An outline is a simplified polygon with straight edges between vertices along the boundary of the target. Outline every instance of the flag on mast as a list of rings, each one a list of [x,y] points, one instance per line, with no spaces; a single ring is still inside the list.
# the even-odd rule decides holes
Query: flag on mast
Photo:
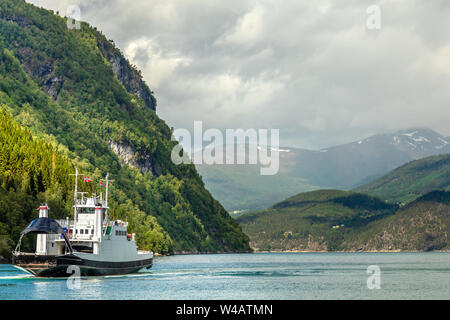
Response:
[[[91,181],[88,177],[84,176],[84,182],[91,182]]]

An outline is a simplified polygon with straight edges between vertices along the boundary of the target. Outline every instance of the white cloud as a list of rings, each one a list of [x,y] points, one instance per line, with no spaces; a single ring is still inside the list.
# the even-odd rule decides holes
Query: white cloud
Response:
[[[142,37],[128,43],[124,51],[125,56],[131,61],[139,64],[145,78],[149,85],[159,88],[166,80],[174,76],[177,67],[181,65],[186,66],[190,65],[190,58],[181,56],[178,52],[167,52],[152,40]]]
[[[435,51],[436,52],[431,52],[429,57],[430,63],[434,68],[434,71],[439,74],[439,73],[448,76],[450,76],[450,43],[449,43]]]
[[[220,37],[216,42],[216,44],[221,45],[225,45],[229,44],[234,45],[245,45],[260,41],[264,34],[264,25],[265,15],[266,11],[264,7],[258,4],[251,11],[244,14],[238,20],[231,30],[228,31]]]

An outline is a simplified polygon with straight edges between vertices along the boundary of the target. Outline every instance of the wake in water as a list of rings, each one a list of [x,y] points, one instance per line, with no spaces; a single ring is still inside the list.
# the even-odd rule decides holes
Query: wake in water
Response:
[[[43,281],[66,280],[71,277],[70,273],[67,277],[37,277],[34,275],[26,273],[17,274],[17,272],[24,272],[14,268],[9,268],[1,270],[0,271],[10,273],[10,275],[0,276],[0,282],[10,280],[30,280]],[[85,280],[112,279],[129,278],[135,278],[148,277],[153,274],[150,272],[140,272],[135,274],[119,275],[102,276],[88,277],[80,277],[80,279]]]
[[[108,276],[96,277],[97,278],[135,278],[144,277],[148,277],[152,275],[152,273],[148,272],[143,272],[141,273],[134,274],[122,275],[112,275]]]
[[[21,274],[23,275],[8,276],[4,276],[0,277],[0,281],[5,280],[20,280],[34,278],[36,277],[30,274]]]

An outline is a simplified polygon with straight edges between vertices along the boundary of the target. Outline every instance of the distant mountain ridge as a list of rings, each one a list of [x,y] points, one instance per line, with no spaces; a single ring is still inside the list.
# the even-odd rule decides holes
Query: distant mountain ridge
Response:
[[[345,144],[317,150],[311,150],[285,147],[279,148],[285,151],[280,153],[280,172],[274,177],[261,177],[258,170],[259,166],[251,165],[240,166],[232,165],[197,165],[197,169],[202,176],[206,186],[219,201],[229,210],[252,210],[263,209],[278,201],[297,193],[323,188],[351,189],[369,182],[384,175],[391,170],[408,162],[433,155],[450,153],[450,138],[445,137],[430,129],[424,128],[412,128],[397,131],[393,133],[379,134],[360,140]]]
[[[297,152],[296,165],[292,170],[295,175],[303,177],[312,184],[327,187],[347,189],[360,185],[375,177],[380,176],[404,163],[414,160],[437,154],[447,153],[449,142],[441,135],[430,129],[418,129],[401,130],[394,133],[374,135],[361,140],[316,151],[308,151],[304,150]]]
[[[427,156],[436,154],[436,152],[446,152],[450,144],[450,140],[430,129],[424,128],[417,128],[415,129],[401,130],[393,134],[379,135],[380,137],[387,138],[389,141],[392,137],[392,142],[396,147],[409,153],[415,158],[422,158]],[[374,140],[377,136],[373,136]]]

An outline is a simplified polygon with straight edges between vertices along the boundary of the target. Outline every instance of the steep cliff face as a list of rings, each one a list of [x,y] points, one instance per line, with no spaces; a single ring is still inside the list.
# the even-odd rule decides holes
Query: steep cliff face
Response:
[[[108,143],[108,147],[118,156],[121,165],[128,165],[129,167],[138,169],[144,174],[150,172],[157,177],[162,175],[161,166],[153,161],[151,154],[146,154],[140,155],[129,145],[115,141],[110,140]]]
[[[140,72],[133,68],[118,49],[114,47],[112,43],[100,35],[97,39],[98,47],[105,58],[110,64],[113,72],[118,79],[130,93],[134,94],[140,97],[150,109],[155,110],[156,108],[156,100],[153,96],[151,91],[142,79]]]
[[[150,109],[155,110],[157,102],[148,86],[142,79],[140,72],[130,65],[121,52],[109,41],[100,33],[95,33],[98,47],[102,55],[110,64],[112,70],[116,77],[123,85],[127,91],[140,97]],[[27,74],[40,82],[40,86],[56,101],[64,79],[55,75],[54,70],[55,59],[43,59],[40,53],[18,43],[16,43],[17,49],[19,53],[19,58],[23,61],[25,70]],[[29,18],[23,15],[10,16],[3,14],[0,19],[18,24],[21,28],[30,28],[34,25]]]
[[[26,46],[26,44],[21,44],[17,42],[16,44],[17,50],[17,56],[23,64],[24,69],[28,76],[35,80],[44,92],[45,91],[55,102],[57,99],[64,80],[64,76],[57,76],[55,72],[55,60],[50,57],[43,58],[38,51]],[[29,28],[29,25],[24,26]]]

